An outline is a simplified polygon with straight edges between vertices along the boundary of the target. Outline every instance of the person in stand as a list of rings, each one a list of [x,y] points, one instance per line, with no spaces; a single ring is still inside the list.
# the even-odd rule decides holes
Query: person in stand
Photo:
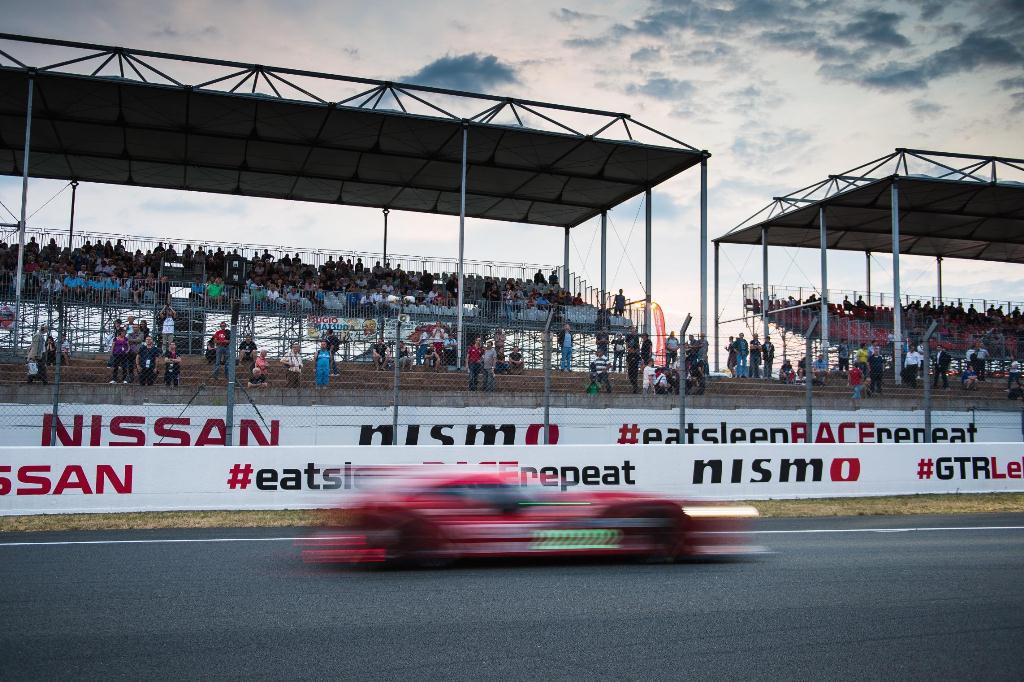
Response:
[[[763,348],[756,332],[751,339],[749,350],[749,365],[751,377],[757,379],[761,377],[761,364]]]
[[[251,375],[247,382],[247,388],[264,389],[268,387],[268,382],[266,373],[258,367],[254,366],[252,370]]]
[[[181,361],[176,349],[176,342],[170,341],[167,345],[167,349],[164,354],[164,380],[165,386],[178,386],[180,377]]]
[[[606,393],[611,393],[612,390],[609,378],[609,365],[605,353],[600,349],[598,349],[593,360],[590,364],[590,374],[591,382],[598,385],[599,387],[603,386]]]
[[[476,391],[482,367],[482,362],[483,350],[480,338],[477,337],[467,351],[467,363],[469,379],[469,391]]]
[[[852,388],[852,399],[858,402],[861,398],[861,394],[864,378],[859,365],[855,365],[848,371],[849,383]]]
[[[916,349],[912,347],[907,354],[905,359],[904,368],[902,373],[903,381],[911,388],[917,388],[917,380],[923,361],[923,357]]]
[[[643,374],[643,382],[642,387],[644,396],[653,394],[654,388],[654,381],[656,373],[653,360],[654,359],[647,361],[644,367]]]
[[[623,335],[621,333],[617,333],[612,342],[613,357],[611,371],[616,371],[621,372],[624,370],[625,342]]]
[[[571,367],[573,344],[572,335],[570,326],[567,322],[558,336],[558,344],[561,352],[559,370],[562,371],[570,371]]]
[[[324,339],[327,343],[327,347],[330,353],[330,371],[333,376],[340,376],[337,366],[337,358],[341,345],[341,338],[335,333],[334,329],[328,329],[325,335]]]
[[[230,331],[227,326],[227,323],[222,321],[219,328],[214,334],[212,339],[215,347],[215,356],[213,378],[218,378],[222,368],[225,368],[228,354],[228,345],[230,341]]]
[[[496,386],[495,375],[495,369],[497,362],[497,351],[495,350],[493,341],[488,341],[482,356],[481,363],[483,374],[483,387],[485,392],[493,392]]]
[[[318,388],[322,388],[328,386],[331,372],[331,354],[327,339],[321,341],[319,350],[317,352],[315,360],[315,383]]]
[[[977,373],[972,366],[968,366],[962,373],[961,376],[962,388],[965,390],[977,390],[978,386],[978,377]]]
[[[254,341],[252,334],[247,334],[244,340],[239,344],[238,349],[239,356],[238,363],[251,369],[254,363],[257,350],[257,346]]]
[[[1021,375],[1021,363],[1017,360],[1012,360],[1007,376],[1007,390],[1010,390],[1013,385],[1020,383]]]
[[[677,359],[680,345],[679,339],[676,336],[674,331],[671,331],[669,337],[667,337],[665,341],[666,361],[666,365],[671,366],[675,364]]]
[[[842,372],[848,372],[850,368],[849,366],[850,350],[848,344],[844,343],[840,343],[837,350],[838,364],[838,370]]]
[[[740,333],[734,343],[736,350],[736,370],[737,376],[745,378],[749,376],[748,360],[749,356],[749,345],[745,338],[743,333]]]
[[[869,395],[882,394],[882,382],[885,366],[884,355],[883,357],[880,352],[871,354],[868,359],[869,375],[870,382],[869,387]]]
[[[509,374],[520,375],[524,372],[524,358],[519,346],[513,346],[512,350],[508,357],[509,370]]]
[[[285,357],[281,358],[281,364],[287,368],[286,377],[286,384],[288,388],[300,388],[301,374],[303,366],[303,362],[300,351],[300,345],[297,343],[293,343],[289,352]]]
[[[42,325],[37,333],[32,337],[27,354],[27,364],[28,372],[27,383],[32,383],[37,379],[44,384],[48,383],[47,379],[45,358],[46,354],[46,346],[49,336],[47,326]]]
[[[135,361],[137,370],[139,374],[139,384],[145,386],[152,386],[155,382],[157,371],[157,361],[161,354],[159,348],[155,346],[152,336],[147,336],[145,342],[136,355]]]
[[[725,349],[727,356],[727,369],[733,377],[739,376],[736,369],[737,365],[737,349],[735,337],[730,336],[729,341]]]
[[[764,377],[769,380],[772,376],[772,372],[775,353],[775,349],[774,345],[771,341],[769,336],[766,336],[762,346],[762,356],[764,368]]]
[[[175,324],[176,312],[170,304],[166,304],[161,312],[161,347],[165,349],[168,348],[170,343],[173,342],[175,333]]]
[[[791,384],[795,382],[796,374],[791,362],[788,358],[785,357],[780,367],[778,379],[782,383],[787,384]]]
[[[942,381],[942,389],[949,389],[948,374],[952,361],[952,355],[940,344],[936,358],[934,371],[933,388],[939,388],[940,377]]]
[[[119,329],[111,347],[111,359],[112,373],[111,384],[118,383],[118,370],[121,370],[121,379],[125,385],[129,383],[129,374],[128,370],[131,359],[131,353],[130,344],[124,329]]]
[[[863,376],[866,378],[868,370],[868,359],[870,354],[866,343],[862,342],[854,353],[854,364],[860,367]]]
[[[216,358],[216,345],[212,337],[207,341],[205,353],[204,356],[207,363],[212,365]]]
[[[386,369],[388,347],[382,335],[372,346],[372,358],[377,371],[382,371]]]
[[[265,349],[259,351],[254,362],[254,367],[260,369],[264,375],[267,375],[269,368],[269,362],[267,358],[267,350]]]
[[[431,333],[425,328],[418,333],[415,365],[423,365],[426,361],[427,356],[431,345]]]
[[[616,315],[621,317],[624,313],[626,300],[622,289],[619,289],[617,294],[614,297],[614,311]]]
[[[653,345],[649,335],[645,333],[641,335],[640,352],[640,360],[644,366],[653,361]]]
[[[626,367],[627,375],[631,385],[632,391],[635,395],[640,389],[639,379],[640,361],[640,348],[639,339],[634,331],[631,330],[626,337]]]

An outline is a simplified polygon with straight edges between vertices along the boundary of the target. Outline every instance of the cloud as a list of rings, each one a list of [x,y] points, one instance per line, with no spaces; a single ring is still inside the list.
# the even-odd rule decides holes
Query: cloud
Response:
[[[185,38],[210,38],[219,36],[220,32],[218,28],[212,25],[208,25],[197,29],[180,29],[165,23],[162,27],[149,32],[149,36],[155,38],[166,38],[175,40],[179,40]]]
[[[793,152],[809,146],[813,138],[809,131],[792,128],[770,129],[764,128],[748,133],[742,133],[734,140],[731,150],[733,154],[747,164],[764,164],[774,158],[792,160],[795,155]]]
[[[597,20],[600,15],[573,10],[568,8],[563,7],[558,10],[551,12],[551,16],[558,21],[565,23],[574,23]]]
[[[866,87],[886,91],[905,90],[925,87],[933,80],[987,67],[1015,67],[1024,68],[1024,52],[1012,41],[1004,37],[989,35],[981,31],[974,31],[966,35],[957,45],[933,53],[915,62],[891,61],[867,70],[862,70],[858,67],[838,69],[823,69],[822,74],[838,80],[851,80]]]
[[[1019,77],[1003,79],[997,83],[1000,88],[1009,92],[1012,103],[1010,111],[1015,114],[1024,113],[1024,75]]]
[[[688,98],[697,90],[691,81],[671,78],[657,73],[640,84],[635,83],[627,85],[626,90],[627,94],[646,96],[661,100],[675,100]]]
[[[910,46],[910,41],[896,29],[903,15],[872,9],[860,12],[855,20],[840,28],[837,32],[837,37],[844,37],[854,39],[876,48],[904,48]]]
[[[911,110],[918,119],[931,119],[938,118],[948,108],[943,105],[930,101],[918,98],[911,101],[910,106]]]
[[[415,73],[402,79],[407,82],[453,89],[477,91],[486,90],[497,86],[517,83],[518,79],[515,68],[500,61],[495,55],[475,53],[460,55],[447,55],[428,64]]]
[[[661,49],[656,47],[644,47],[634,51],[630,56],[631,62],[646,63],[657,61],[661,58]]]

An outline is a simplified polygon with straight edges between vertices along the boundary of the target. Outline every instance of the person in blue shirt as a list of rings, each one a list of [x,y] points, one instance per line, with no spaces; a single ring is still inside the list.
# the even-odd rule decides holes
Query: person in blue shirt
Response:
[[[559,347],[561,351],[560,371],[569,371],[571,368],[572,354],[572,335],[570,326],[567,322],[559,335]]]
[[[329,380],[331,371],[331,354],[327,340],[323,340],[320,345],[320,349],[317,352],[315,360],[315,379],[317,387],[325,387],[329,384]]]

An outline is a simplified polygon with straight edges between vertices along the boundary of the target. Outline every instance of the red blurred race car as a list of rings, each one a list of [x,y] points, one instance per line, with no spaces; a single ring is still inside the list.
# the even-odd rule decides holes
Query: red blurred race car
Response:
[[[746,506],[692,503],[628,492],[563,493],[524,487],[497,473],[464,473],[406,478],[375,491],[358,494],[357,498],[327,513],[323,528],[312,536],[297,542],[307,563],[394,564],[439,567],[461,558],[536,556],[632,556],[666,562],[685,557],[736,556],[758,551],[746,544],[742,532],[758,511]]]

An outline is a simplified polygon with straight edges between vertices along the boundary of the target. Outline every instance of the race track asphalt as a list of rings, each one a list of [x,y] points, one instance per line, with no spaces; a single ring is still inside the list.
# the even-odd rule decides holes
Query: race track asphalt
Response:
[[[0,679],[104,678],[387,679],[957,679],[1024,679],[1024,515],[974,515],[959,517],[878,517],[762,521],[756,540],[773,552],[754,561],[669,565],[551,563],[542,565],[477,564],[436,571],[365,572],[308,568],[298,563],[288,540],[296,530],[212,530],[0,535]],[[163,540],[220,540],[230,537],[243,541],[167,542]],[[868,529],[915,529],[902,532]]]

